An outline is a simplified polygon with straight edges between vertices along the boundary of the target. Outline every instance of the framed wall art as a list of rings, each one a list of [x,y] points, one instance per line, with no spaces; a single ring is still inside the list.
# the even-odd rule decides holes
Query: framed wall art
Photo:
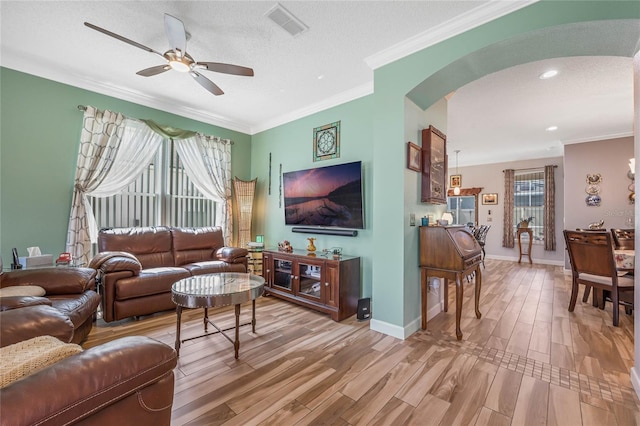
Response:
[[[450,182],[449,186],[452,188],[459,187],[461,187],[461,175],[451,175],[450,178]]]
[[[313,162],[318,161],[336,158],[340,158],[340,121],[318,127],[313,129]]]
[[[407,168],[418,172],[422,172],[422,153],[421,147],[411,142],[408,142],[407,159]]]
[[[498,194],[496,193],[485,193],[487,194],[482,194],[482,204],[485,205],[497,205],[498,203]]]
[[[421,201],[433,204],[446,204],[446,182],[447,166],[446,143],[446,135],[431,125],[427,128],[422,130],[422,171],[421,194]]]

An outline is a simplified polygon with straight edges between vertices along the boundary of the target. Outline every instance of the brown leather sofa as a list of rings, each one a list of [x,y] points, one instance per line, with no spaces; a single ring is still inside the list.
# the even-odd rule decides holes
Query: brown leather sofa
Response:
[[[80,352],[12,383],[1,389],[0,408],[2,426],[23,425],[51,425],[74,424],[99,425],[170,425],[174,388],[174,378],[173,369],[178,361],[174,348],[145,336],[132,336],[115,340]]]
[[[117,228],[101,230],[99,234],[98,246],[99,254],[92,259],[89,266],[99,270],[99,278],[102,288],[102,311],[104,321],[109,322],[140,315],[146,315],[176,308],[171,298],[171,285],[179,280],[194,275],[223,272],[247,272],[247,250],[243,248],[225,247],[221,227],[189,228],[147,227]]]
[[[90,268],[52,267],[51,268],[31,269],[0,272],[0,288],[19,286],[40,286],[47,292],[43,297],[21,296],[0,297],[0,345],[4,346],[42,335],[51,335],[67,343],[80,343],[86,338],[91,329],[101,297],[96,292],[96,271]]]

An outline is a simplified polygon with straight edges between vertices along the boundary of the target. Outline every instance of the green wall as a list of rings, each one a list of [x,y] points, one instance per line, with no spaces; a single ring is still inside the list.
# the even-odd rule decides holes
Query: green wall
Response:
[[[265,236],[266,247],[275,247],[279,241],[289,240],[294,248],[304,249],[308,243],[306,239],[311,236],[317,238],[315,245],[320,250],[324,248],[341,247],[344,253],[361,257],[362,297],[371,297],[371,286],[372,254],[371,250],[373,229],[371,222],[374,193],[372,179],[374,173],[371,148],[372,142],[371,95],[326,110],[257,134],[252,136],[252,175],[258,178],[255,207],[256,211],[254,232]],[[283,172],[345,163],[354,161],[363,161],[364,189],[365,230],[358,230],[358,237],[353,237],[292,233],[291,226],[284,225],[284,205],[280,203],[281,199],[279,190],[280,164]],[[341,131],[340,158],[313,162],[313,129],[337,121],[341,121]],[[269,169],[269,157],[271,153],[271,194],[268,193]]]
[[[102,109],[114,109],[132,117],[147,118],[172,126],[192,129],[233,139],[234,174],[243,179],[258,178],[258,188],[254,232],[264,234],[269,247],[286,238],[297,248],[306,247],[306,234],[292,234],[284,224],[284,214],[279,204],[279,165],[286,171],[359,160],[364,163],[366,227],[356,238],[321,236],[316,242],[317,247],[342,247],[345,252],[362,258],[362,296],[371,296],[373,302],[371,327],[399,337],[411,334],[420,301],[419,283],[414,270],[407,274],[406,257],[416,257],[414,244],[407,242],[406,214],[414,208],[416,201],[405,193],[406,140],[405,135],[405,96],[440,70],[489,46],[495,46],[534,31],[559,25],[605,19],[640,19],[639,3],[631,1],[542,1],[442,42],[375,70],[373,94],[260,133],[252,137],[94,93],[4,69],[0,75],[2,123],[0,153],[0,227],[0,251],[6,260],[11,247],[25,248],[31,245],[40,245],[44,251],[56,254],[64,249],[81,114],[75,107],[79,104],[90,104]],[[337,120],[342,122],[341,158],[317,163],[312,162],[312,129]],[[445,81],[428,91],[434,102],[456,87]],[[269,153],[272,153],[271,176],[271,194],[267,194],[269,171]],[[550,44],[545,57],[551,57],[557,53]]]
[[[11,247],[17,247],[21,255],[26,255],[26,247],[40,246],[43,253],[59,254],[65,250],[68,222],[83,112],[77,109],[77,105],[91,105],[99,109],[108,109],[120,112],[129,117],[154,119],[158,123],[214,135],[233,140],[232,153],[232,172],[241,179],[249,179],[251,168],[251,136],[244,134],[63,84],[4,68],[0,68],[0,106],[1,110],[0,153],[0,253],[7,268],[11,262]]]

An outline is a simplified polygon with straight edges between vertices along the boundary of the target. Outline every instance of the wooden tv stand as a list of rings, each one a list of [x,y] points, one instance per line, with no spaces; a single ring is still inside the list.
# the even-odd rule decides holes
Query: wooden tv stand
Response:
[[[329,314],[334,321],[341,321],[357,313],[357,305],[360,294],[360,257],[343,256],[334,259],[332,255],[325,257],[317,253],[310,253],[304,250],[295,250],[291,252],[281,252],[277,250],[263,250],[263,276],[265,280],[265,293]]]

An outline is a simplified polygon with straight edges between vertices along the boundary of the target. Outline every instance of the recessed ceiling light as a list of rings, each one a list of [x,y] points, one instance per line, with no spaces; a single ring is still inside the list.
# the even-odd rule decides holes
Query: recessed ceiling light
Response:
[[[545,130],[549,132],[552,132],[557,130],[558,128],[558,126],[550,126],[545,129]]]
[[[550,70],[549,70],[539,75],[539,78],[542,79],[542,80],[551,78],[557,75],[558,73],[558,71],[554,69]]]
[[[324,79],[325,76],[324,75],[320,75],[316,77],[318,78],[316,79],[320,80]]]

